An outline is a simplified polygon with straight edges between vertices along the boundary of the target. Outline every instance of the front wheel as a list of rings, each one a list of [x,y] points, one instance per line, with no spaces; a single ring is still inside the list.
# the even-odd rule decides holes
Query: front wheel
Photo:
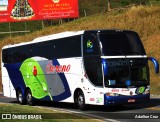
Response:
[[[34,105],[34,102],[31,91],[30,90],[29,88],[26,93],[26,100],[28,105]]]
[[[85,110],[86,108],[85,99],[84,95],[82,91],[79,91],[77,96],[77,100],[75,101],[77,101],[77,105],[80,110]]]

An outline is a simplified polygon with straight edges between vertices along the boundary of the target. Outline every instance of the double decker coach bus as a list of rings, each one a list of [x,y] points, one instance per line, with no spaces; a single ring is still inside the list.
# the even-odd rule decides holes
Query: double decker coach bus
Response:
[[[61,33],[37,38],[30,42],[23,43],[5,46],[2,50],[2,73],[3,95],[9,97],[16,97],[19,103],[33,105],[35,100],[52,101],[75,103],[80,109],[84,110],[87,104],[94,105],[120,105],[134,103],[146,102],[150,97],[150,85],[148,59],[154,63],[156,73],[159,71],[158,63],[154,58],[146,56],[146,52],[138,35],[136,32],[127,30],[85,30],[87,31],[67,32]]]

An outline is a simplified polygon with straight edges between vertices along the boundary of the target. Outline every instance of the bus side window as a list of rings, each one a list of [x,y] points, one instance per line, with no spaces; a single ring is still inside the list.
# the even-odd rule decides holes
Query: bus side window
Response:
[[[75,36],[71,37],[65,38],[55,40],[55,44],[56,46],[55,50],[56,54],[56,58],[65,58],[76,57],[80,57],[81,55],[81,37],[79,36]]]
[[[22,62],[28,58],[30,58],[29,46],[27,45],[22,45],[24,46],[16,47],[11,49],[11,53],[12,57],[11,55],[12,61],[12,63],[21,62]]]
[[[8,50],[7,49],[3,49],[2,52],[2,59],[3,63],[8,63],[9,61]]]
[[[33,44],[29,47],[31,47],[31,57],[41,57],[51,60],[54,58],[55,52],[55,47],[56,49],[54,42],[55,41],[49,40],[51,41],[42,42]]]

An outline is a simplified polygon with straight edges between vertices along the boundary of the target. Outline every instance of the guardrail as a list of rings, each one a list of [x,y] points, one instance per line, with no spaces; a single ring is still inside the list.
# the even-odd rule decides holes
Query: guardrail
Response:
[[[0,34],[5,34],[18,33],[27,33],[31,31],[12,31],[10,32],[0,32]]]

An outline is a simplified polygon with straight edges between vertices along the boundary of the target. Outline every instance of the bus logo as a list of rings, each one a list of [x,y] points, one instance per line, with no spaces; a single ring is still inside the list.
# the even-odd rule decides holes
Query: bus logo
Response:
[[[89,49],[93,48],[93,44],[89,39],[87,42],[87,48],[91,48]]]
[[[90,53],[93,52],[93,42],[89,40],[87,42],[87,47],[86,52]]]
[[[46,72],[49,73],[60,73],[69,72],[71,67],[71,65],[53,65],[52,62],[52,61],[48,63],[46,67]]]

